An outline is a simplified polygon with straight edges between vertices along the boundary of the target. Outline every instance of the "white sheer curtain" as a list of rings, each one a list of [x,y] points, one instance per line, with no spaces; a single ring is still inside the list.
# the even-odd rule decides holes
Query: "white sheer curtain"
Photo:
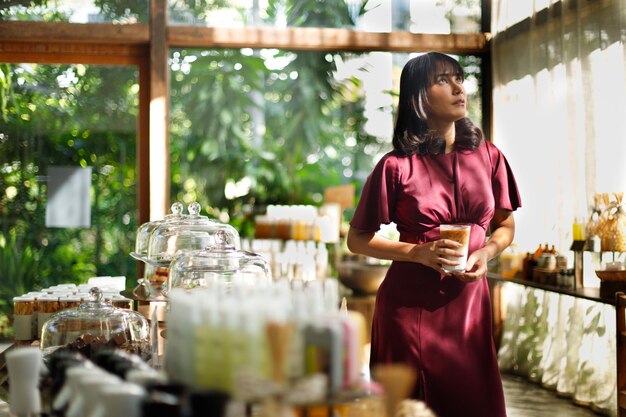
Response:
[[[560,251],[567,251],[572,241],[571,226],[575,216],[587,217],[594,193],[626,191],[626,73],[625,69],[626,43],[626,0],[494,0],[492,11],[494,98],[493,106],[494,118],[493,140],[505,153],[515,172],[524,206],[516,215],[517,224],[516,241],[522,250],[531,251],[541,242],[555,243]]]
[[[571,398],[577,404],[587,406],[600,414],[616,417],[617,405],[615,352],[616,336],[615,308],[611,305],[507,282],[501,284],[502,302],[506,309],[506,318],[503,325],[503,332],[498,354],[500,370],[523,376],[556,392],[559,396]]]

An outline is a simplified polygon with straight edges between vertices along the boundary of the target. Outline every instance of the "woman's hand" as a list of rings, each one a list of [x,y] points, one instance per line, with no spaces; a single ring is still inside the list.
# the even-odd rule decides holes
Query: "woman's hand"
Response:
[[[453,274],[459,279],[466,282],[476,281],[485,275],[487,271],[487,262],[496,256],[513,241],[515,230],[515,223],[512,211],[497,209],[491,222],[490,227],[492,231],[491,235],[485,246],[469,255],[466,266],[466,270]]]
[[[452,272],[454,276],[462,281],[467,282],[475,281],[481,278],[486,274],[487,270],[488,254],[486,248],[481,248],[469,255],[466,265],[465,271]]]
[[[457,251],[463,246],[459,243],[448,239],[440,239],[435,241],[430,242],[420,245],[415,245],[410,254],[410,258],[414,262],[420,263],[434,269],[444,275],[451,275],[451,273],[444,270],[443,265],[452,266],[460,265],[458,261],[448,259],[447,257],[460,257],[463,255]]]

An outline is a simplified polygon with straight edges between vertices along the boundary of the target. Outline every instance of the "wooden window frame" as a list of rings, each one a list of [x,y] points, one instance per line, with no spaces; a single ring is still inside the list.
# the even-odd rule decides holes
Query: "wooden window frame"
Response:
[[[169,69],[167,64],[170,47],[231,48],[275,48],[296,50],[418,52],[433,50],[460,55],[473,54],[482,57],[482,66],[484,126],[488,137],[491,129],[491,95],[490,0],[482,0],[482,34],[418,34],[406,32],[379,33],[329,28],[272,28],[266,27],[222,28],[168,25],[167,0],[150,0],[150,24],[87,23],[0,21],[0,62],[19,63],[126,65],[138,67],[140,83],[137,151],[138,177],[138,219],[140,223],[153,219],[161,218],[168,212],[170,203],[169,112]]]

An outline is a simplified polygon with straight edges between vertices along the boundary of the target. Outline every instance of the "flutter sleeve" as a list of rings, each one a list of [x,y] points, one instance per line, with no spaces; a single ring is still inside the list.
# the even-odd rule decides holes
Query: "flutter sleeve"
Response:
[[[518,188],[516,182],[513,172],[503,153],[497,147],[488,141],[487,146],[490,159],[492,166],[492,187],[496,209],[501,209],[513,211],[522,206]]]
[[[391,222],[394,214],[397,199],[398,179],[399,174],[397,157],[390,153],[382,158],[376,165],[368,177],[363,187],[362,192],[353,217],[350,223],[351,227],[363,231],[378,231],[381,224],[387,224]]]

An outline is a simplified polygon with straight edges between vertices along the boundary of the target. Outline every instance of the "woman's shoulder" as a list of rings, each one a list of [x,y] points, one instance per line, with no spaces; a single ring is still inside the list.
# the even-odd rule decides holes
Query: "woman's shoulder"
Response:
[[[491,141],[485,140],[484,139],[481,145],[486,147],[485,148],[490,152],[495,153],[502,153],[502,152],[498,146]]]
[[[487,153],[488,157],[491,159],[496,159],[502,156],[503,155],[501,150],[492,142],[487,140],[483,140],[479,145],[477,149],[483,152]]]
[[[414,156],[409,156],[403,155],[395,150],[391,150],[382,156],[375,165],[373,172],[388,177],[398,178],[402,176],[402,172],[406,170],[409,167]]]
[[[378,162],[377,165],[380,165],[394,167],[400,166],[407,163],[411,158],[411,156],[402,155],[402,154],[395,150],[391,150],[383,155]]]

